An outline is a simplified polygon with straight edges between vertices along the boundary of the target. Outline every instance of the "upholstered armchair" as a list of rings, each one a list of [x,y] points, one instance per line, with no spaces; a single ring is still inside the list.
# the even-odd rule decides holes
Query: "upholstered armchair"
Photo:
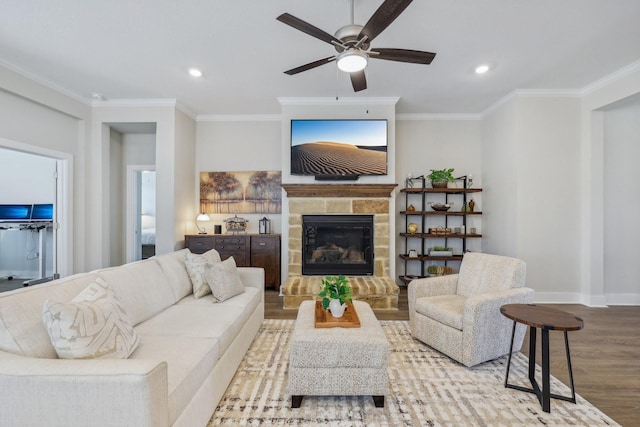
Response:
[[[468,367],[508,354],[513,322],[500,314],[500,307],[505,304],[516,303],[532,303],[534,290],[525,287],[526,263],[520,259],[480,253],[468,252],[464,257],[458,274],[411,280],[408,287],[408,300],[411,330],[414,337]],[[513,351],[518,351],[521,347],[526,330],[525,325],[517,325]]]

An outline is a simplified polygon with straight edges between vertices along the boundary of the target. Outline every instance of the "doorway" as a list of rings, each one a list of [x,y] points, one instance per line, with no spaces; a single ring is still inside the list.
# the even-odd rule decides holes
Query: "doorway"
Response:
[[[126,256],[127,262],[131,262],[149,258],[155,255],[156,217],[156,178],[155,165],[129,165],[127,173],[127,216],[126,237],[127,245]]]
[[[70,274],[72,270],[72,247],[69,238],[71,220],[69,204],[72,198],[69,180],[69,172],[72,160],[70,155],[14,141],[0,138],[0,178],[6,183],[14,183],[0,187],[0,205],[23,205],[28,215],[18,218],[4,218],[0,225],[0,278],[13,279],[5,284],[15,288],[40,283]]]

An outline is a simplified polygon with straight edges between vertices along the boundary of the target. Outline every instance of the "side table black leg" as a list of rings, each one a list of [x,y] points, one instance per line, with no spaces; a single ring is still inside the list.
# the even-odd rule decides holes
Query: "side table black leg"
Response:
[[[513,345],[516,327],[517,322],[515,321],[514,320],[513,325],[510,347],[507,366],[505,378],[505,382],[504,383],[506,389],[508,386],[508,381],[510,369],[511,360],[513,351]]]
[[[374,395],[372,396],[374,403],[375,407],[382,408],[384,407],[384,395]]]
[[[572,369],[569,346],[568,337],[567,331],[564,331],[564,335],[566,355],[567,362],[569,374],[571,389],[571,398],[569,401],[576,404],[576,397]]]
[[[528,369],[529,379],[534,385],[535,381],[535,368],[537,335],[537,329],[531,325],[530,329],[529,352],[529,364]]]
[[[291,398],[292,398],[292,402],[291,407],[294,408],[300,408],[303,397],[302,395],[292,395]]]
[[[543,411],[549,413],[550,411],[550,372],[549,339],[549,330],[545,328],[542,328],[542,338],[541,336],[542,344],[542,407]]]

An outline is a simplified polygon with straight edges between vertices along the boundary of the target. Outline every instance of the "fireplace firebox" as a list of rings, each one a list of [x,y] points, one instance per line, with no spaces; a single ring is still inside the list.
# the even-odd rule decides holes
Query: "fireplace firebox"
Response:
[[[374,267],[374,253],[373,249],[374,235],[374,223],[372,215],[302,215],[302,222],[303,245],[302,252],[302,275],[373,275]]]

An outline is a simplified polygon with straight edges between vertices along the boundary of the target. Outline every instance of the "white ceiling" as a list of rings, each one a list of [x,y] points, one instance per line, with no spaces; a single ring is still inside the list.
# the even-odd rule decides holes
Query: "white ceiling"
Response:
[[[353,94],[348,75],[336,70],[335,62],[290,77],[282,71],[335,54],[333,47],[275,20],[285,11],[332,34],[350,21],[350,0],[107,0],[1,0],[0,5],[0,63],[89,102],[93,92],[110,99],[175,99],[193,114],[280,114],[279,97],[399,97],[398,113],[477,114],[516,89],[551,90],[578,90],[640,60],[640,0],[416,0],[373,42],[371,46],[424,50],[438,53],[431,65],[419,65],[371,59],[367,68],[368,90]],[[383,0],[355,0],[355,22],[363,25]],[[198,81],[187,74],[188,67],[200,67],[205,75]],[[489,63],[493,69],[483,76],[472,71],[480,63]]]

